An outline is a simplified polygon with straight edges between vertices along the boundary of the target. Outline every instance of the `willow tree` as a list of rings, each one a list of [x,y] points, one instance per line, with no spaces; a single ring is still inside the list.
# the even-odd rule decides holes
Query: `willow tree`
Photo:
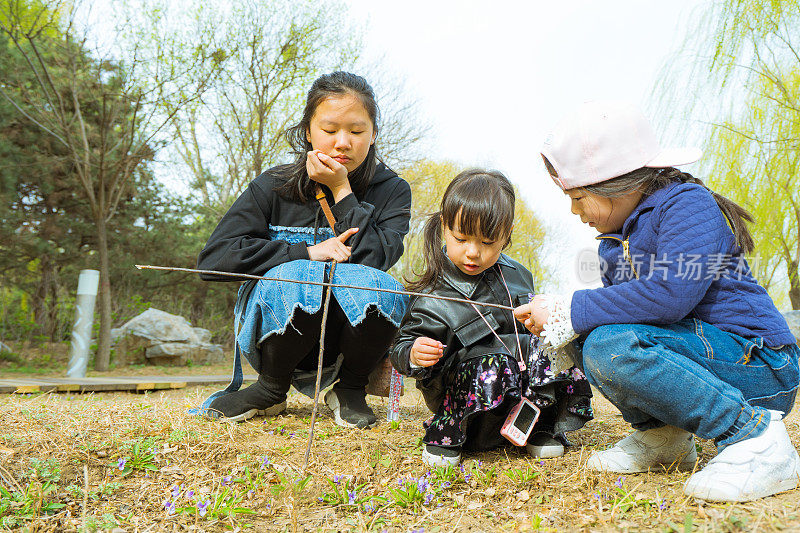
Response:
[[[669,106],[687,107],[693,117],[710,124],[710,134],[704,142],[705,154],[703,171],[711,186],[743,205],[754,215],[755,223],[752,228],[756,244],[756,254],[750,261],[760,279],[778,301],[784,301],[787,295],[793,309],[800,309],[800,178],[797,171],[800,165],[800,12],[794,0],[716,0],[699,6],[702,13],[689,28],[683,49],[669,65],[669,74],[662,77],[660,91]],[[674,83],[677,78],[685,79],[687,83]]]

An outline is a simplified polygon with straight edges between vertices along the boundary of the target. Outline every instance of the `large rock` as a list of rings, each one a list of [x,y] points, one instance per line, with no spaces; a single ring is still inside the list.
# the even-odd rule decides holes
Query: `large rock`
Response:
[[[185,318],[152,308],[125,323],[122,327],[112,330],[112,339],[116,341],[114,361],[119,365],[140,364],[153,364],[175,366],[184,366],[190,361],[195,364],[219,363],[223,361],[224,355],[221,345],[211,344],[211,331],[193,327]]]
[[[145,355],[149,363],[153,364],[162,365],[183,366],[190,362],[193,364],[205,364],[221,362],[224,358],[224,353],[221,345],[207,344],[163,343],[146,348]]]
[[[791,331],[799,343],[800,341],[800,310],[795,310],[791,311],[787,311],[782,313],[787,322]]]

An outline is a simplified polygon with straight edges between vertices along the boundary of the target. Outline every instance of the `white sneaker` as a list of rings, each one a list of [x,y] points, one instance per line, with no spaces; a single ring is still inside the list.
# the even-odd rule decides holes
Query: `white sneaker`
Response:
[[[422,454],[422,461],[431,468],[438,467],[457,466],[461,460],[460,448],[445,448],[437,446],[426,445]]]
[[[554,458],[563,456],[565,451],[563,444],[555,438],[545,434],[538,434],[533,437],[530,442],[525,445],[526,449],[529,455],[538,458]]]
[[[768,496],[797,487],[800,474],[800,458],[791,441],[779,411],[771,411],[771,421],[766,431],[759,436],[737,442],[726,447],[701,470],[690,477],[684,488],[684,494],[700,500],[734,502],[750,501]]]
[[[631,473],[644,472],[657,467],[667,468],[674,467],[681,470],[693,468],[697,458],[693,434],[673,426],[665,426],[658,428],[642,431],[636,431],[618,442],[611,449],[593,453],[587,461],[587,467],[594,470],[618,473]]]

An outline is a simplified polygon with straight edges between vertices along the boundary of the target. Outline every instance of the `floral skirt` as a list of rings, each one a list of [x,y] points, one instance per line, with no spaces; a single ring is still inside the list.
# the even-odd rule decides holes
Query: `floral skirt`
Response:
[[[540,350],[535,350],[532,363],[526,371],[520,372],[517,362],[504,355],[487,355],[470,359],[461,363],[445,377],[445,394],[441,405],[430,420],[424,423],[426,431],[423,441],[428,444],[449,447],[462,447],[467,450],[485,450],[510,443],[498,433],[507,415],[523,395],[541,409],[541,414],[532,434],[541,433],[563,437],[564,433],[578,429],[593,418],[590,386],[582,372],[575,367],[558,373],[551,372],[549,359]]]

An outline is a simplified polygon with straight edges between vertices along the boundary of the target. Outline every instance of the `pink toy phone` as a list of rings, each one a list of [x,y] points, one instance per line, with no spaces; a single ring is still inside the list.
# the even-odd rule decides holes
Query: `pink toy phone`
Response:
[[[524,446],[540,414],[540,409],[530,401],[523,397],[520,402],[512,409],[502,427],[500,433],[516,446]]]

